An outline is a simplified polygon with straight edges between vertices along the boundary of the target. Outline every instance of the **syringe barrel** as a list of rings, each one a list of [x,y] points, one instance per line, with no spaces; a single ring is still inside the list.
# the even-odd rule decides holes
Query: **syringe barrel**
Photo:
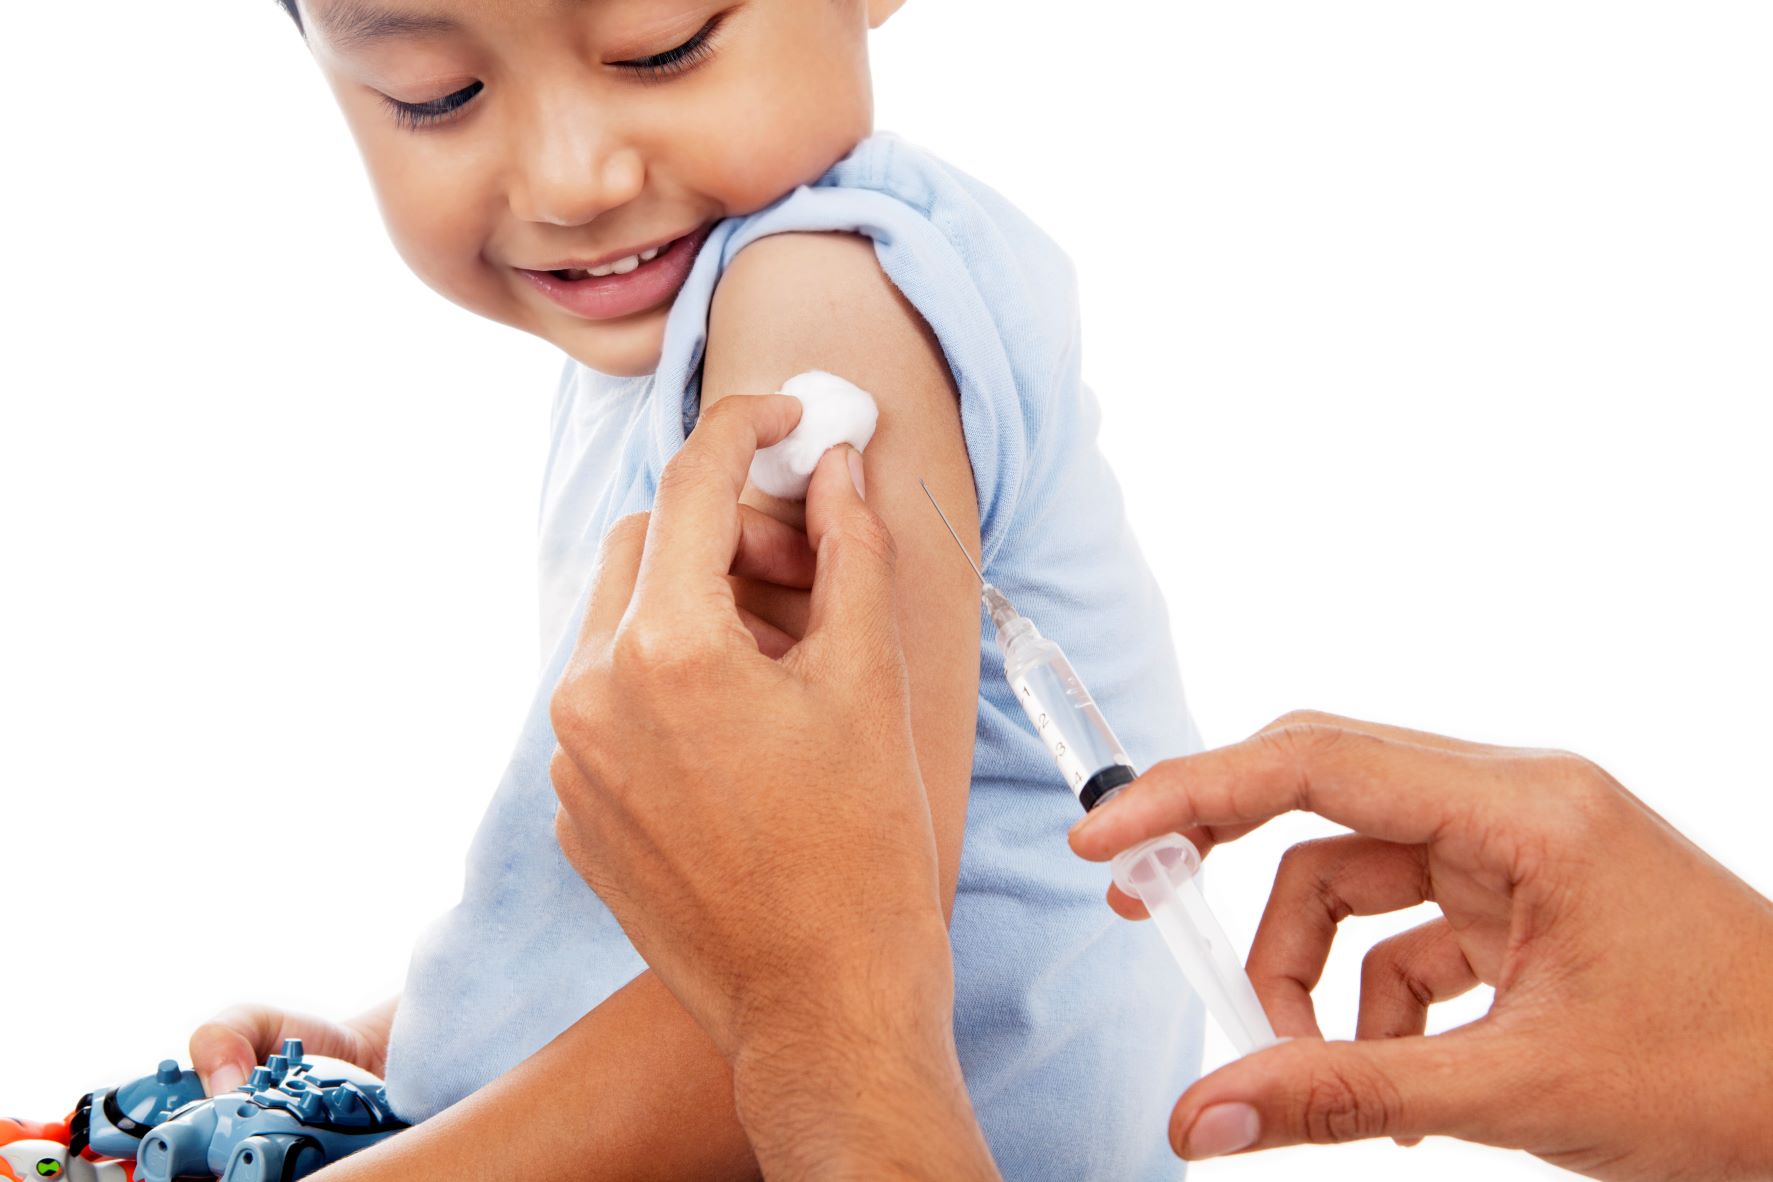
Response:
[[[1069,786],[1087,811],[1106,799],[1136,776],[1132,762],[1058,644],[1043,637],[1028,618],[1019,615],[999,621],[998,637],[1007,680],[1034,727],[1051,752]]]

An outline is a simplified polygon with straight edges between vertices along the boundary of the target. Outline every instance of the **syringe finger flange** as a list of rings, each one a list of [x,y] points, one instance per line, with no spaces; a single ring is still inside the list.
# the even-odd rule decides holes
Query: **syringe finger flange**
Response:
[[[1115,883],[1124,892],[1142,900],[1156,883],[1152,881],[1154,875],[1163,874],[1173,887],[1193,879],[1201,867],[1200,855],[1194,844],[1178,834],[1171,833],[1157,836],[1127,849],[1113,859],[1111,869]]]

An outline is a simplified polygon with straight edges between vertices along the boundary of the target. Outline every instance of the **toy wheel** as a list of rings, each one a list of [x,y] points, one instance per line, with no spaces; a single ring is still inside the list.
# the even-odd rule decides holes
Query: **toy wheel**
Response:
[[[220,1182],[293,1182],[316,1172],[326,1164],[324,1152],[314,1139],[298,1134],[262,1134],[244,1139],[234,1149]]]

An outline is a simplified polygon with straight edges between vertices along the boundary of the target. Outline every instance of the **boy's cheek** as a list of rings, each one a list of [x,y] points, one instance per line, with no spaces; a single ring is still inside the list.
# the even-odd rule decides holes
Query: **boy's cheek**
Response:
[[[759,96],[710,118],[693,157],[698,163],[696,179],[705,192],[716,193],[730,215],[760,210],[798,185],[814,181],[872,132],[872,105],[865,89],[857,89],[857,79],[839,74],[830,78],[827,88],[811,97],[792,90]],[[768,129],[794,127],[794,135],[783,135]]]
[[[427,286],[447,300],[475,314],[544,338],[586,365],[607,373],[649,373],[656,364],[663,333],[663,315],[653,327],[638,323],[609,326],[579,320],[551,308],[539,307],[540,298],[523,288],[523,280],[508,265],[485,257],[483,251],[490,232],[465,213],[464,203],[431,199],[403,184],[377,185],[378,202],[392,243],[405,264]],[[643,367],[629,370],[615,367],[638,363],[650,354]]]
[[[543,338],[592,370],[616,376],[640,375],[655,371],[661,351],[669,305],[613,321],[587,321],[545,304],[505,262],[485,257],[486,243],[495,239],[495,227],[482,222],[479,211],[500,206],[496,195],[473,193],[471,177],[439,175],[429,180],[415,167],[379,167],[371,160],[369,171],[382,216],[398,255],[421,281],[446,299],[471,312]]]
[[[484,244],[491,239],[492,228],[484,211],[492,207],[469,158],[458,162],[445,153],[415,150],[413,134],[391,126],[375,101],[364,97],[345,81],[329,79],[359,150],[384,224],[399,256],[421,281],[445,298],[476,313],[510,323],[515,310],[496,266],[483,257]]]
[[[412,176],[383,176],[372,165],[371,176],[384,222],[398,254],[422,281],[447,298],[462,304],[484,304],[491,298],[495,284],[492,264],[481,256],[486,229],[465,211],[465,198],[438,199],[437,193],[449,191],[416,182]]]

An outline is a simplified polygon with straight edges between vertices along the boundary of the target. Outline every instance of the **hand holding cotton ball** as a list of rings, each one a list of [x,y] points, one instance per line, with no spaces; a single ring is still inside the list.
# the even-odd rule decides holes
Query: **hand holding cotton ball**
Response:
[[[798,425],[778,443],[757,452],[749,471],[750,482],[769,496],[791,500],[805,500],[812,473],[826,451],[845,442],[862,452],[875,431],[879,411],[871,395],[848,381],[827,372],[814,370],[797,375],[784,383],[779,392],[797,399],[803,409]]]

